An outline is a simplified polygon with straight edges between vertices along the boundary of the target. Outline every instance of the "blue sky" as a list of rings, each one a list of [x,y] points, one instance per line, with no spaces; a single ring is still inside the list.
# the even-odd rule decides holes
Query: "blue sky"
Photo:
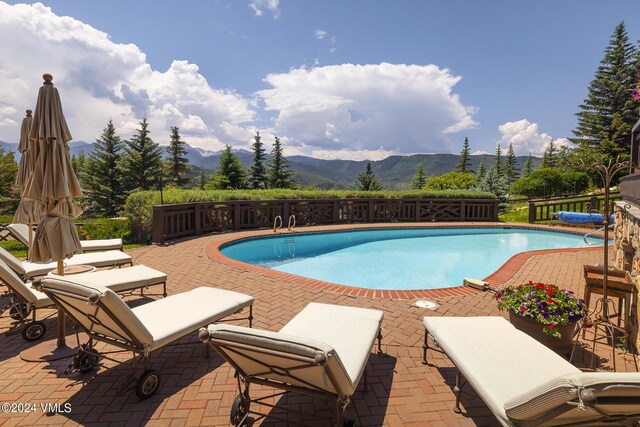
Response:
[[[34,104],[43,71],[53,73],[74,139],[93,142],[111,117],[121,137],[130,137],[142,116],[148,116],[154,140],[167,144],[170,126],[179,126],[184,140],[192,145],[215,151],[230,143],[235,148],[248,148],[257,129],[270,146],[273,134],[283,138],[285,153],[327,158],[378,159],[394,154],[459,152],[464,137],[468,135],[472,151],[493,153],[498,142],[504,146],[512,142],[518,154],[540,154],[552,138],[563,144],[576,124],[575,115],[616,25],[624,19],[630,38],[634,44],[640,37],[637,0],[441,1],[288,0],[152,1],[106,1],[66,0],[27,5],[0,2],[0,39],[13,41],[0,45],[0,85],[11,88],[8,95],[0,98],[0,140],[15,142],[24,109]]]

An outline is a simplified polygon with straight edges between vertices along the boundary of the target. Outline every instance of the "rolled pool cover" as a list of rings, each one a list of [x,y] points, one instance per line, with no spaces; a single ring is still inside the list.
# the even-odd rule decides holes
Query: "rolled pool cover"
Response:
[[[570,223],[587,223],[591,222],[596,223],[603,223],[603,215],[598,213],[587,213],[577,212],[563,211],[559,211],[557,214],[558,220]],[[608,223],[613,224],[614,220],[614,215],[611,215]]]

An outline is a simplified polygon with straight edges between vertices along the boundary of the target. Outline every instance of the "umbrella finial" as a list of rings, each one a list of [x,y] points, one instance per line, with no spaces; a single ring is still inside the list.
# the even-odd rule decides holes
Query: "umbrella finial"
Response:
[[[32,111],[31,109],[27,109],[26,112],[26,117],[31,117],[32,115]]]
[[[42,76],[45,81],[45,84],[51,84],[52,80],[53,80],[53,76],[51,74],[47,73],[46,73]]]

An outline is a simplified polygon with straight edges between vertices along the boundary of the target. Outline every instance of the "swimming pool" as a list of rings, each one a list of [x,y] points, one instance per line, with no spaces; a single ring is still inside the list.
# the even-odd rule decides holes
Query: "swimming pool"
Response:
[[[370,289],[392,289],[396,290],[433,289],[460,286],[464,277],[483,278],[490,275],[515,254],[531,250],[569,248],[586,246],[581,234],[525,228],[497,227],[427,227],[423,228],[389,228],[306,233],[291,233],[245,239],[224,245],[219,249],[223,255],[236,260],[297,275],[333,283]]]

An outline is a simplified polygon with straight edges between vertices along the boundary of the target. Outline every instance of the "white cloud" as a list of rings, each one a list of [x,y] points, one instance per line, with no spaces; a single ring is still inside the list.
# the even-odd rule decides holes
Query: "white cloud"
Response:
[[[319,30],[315,30],[315,35],[316,39],[320,40],[325,38],[326,37],[328,33],[326,31],[317,29]]]
[[[279,7],[279,0],[250,0],[249,7],[255,12],[255,16],[263,16],[265,11],[268,11],[272,13],[274,19],[278,19],[280,14]]]
[[[337,152],[348,158],[353,158],[349,153],[360,157],[364,152],[375,153],[403,154],[433,152],[451,152],[451,143],[447,134],[474,127],[472,116],[475,108],[464,106],[457,95],[452,93],[454,87],[462,78],[453,75],[446,69],[441,69],[434,65],[426,66],[382,63],[370,65],[359,65],[347,64],[319,67],[308,70],[304,68],[295,69],[283,74],[269,74],[265,80],[272,88],[257,92],[257,96],[263,100],[266,111],[277,111],[274,129],[279,134],[287,135],[300,146],[306,147],[307,153],[322,153]]]
[[[221,149],[225,143],[248,145],[250,140],[236,140],[237,135],[244,135],[243,124],[252,121],[255,115],[246,99],[232,91],[212,88],[199,72],[197,65],[175,60],[166,71],[153,70],[147,62],[145,54],[134,44],[115,44],[107,34],[70,17],[59,17],[42,4],[10,6],[0,1],[0,39],[5,40],[0,46],[0,87],[12,89],[3,92],[0,108],[0,140],[16,142],[19,135],[19,127],[26,108],[33,109],[38,90],[42,83],[41,75],[47,71],[54,76],[53,82],[60,92],[65,115],[74,139],[93,142],[105,126],[109,118],[113,119],[120,137],[127,138],[133,134],[143,116],[148,116],[153,139],[162,144],[169,142],[170,126],[179,126],[184,140],[207,149]]]
[[[504,152],[511,142],[516,155],[527,155],[530,153],[535,156],[542,156],[543,154],[552,139],[556,148],[563,146],[572,146],[567,138],[555,138],[545,133],[540,133],[538,129],[538,124],[532,123],[525,119],[516,121],[507,122],[497,128],[502,135],[499,141]]]

